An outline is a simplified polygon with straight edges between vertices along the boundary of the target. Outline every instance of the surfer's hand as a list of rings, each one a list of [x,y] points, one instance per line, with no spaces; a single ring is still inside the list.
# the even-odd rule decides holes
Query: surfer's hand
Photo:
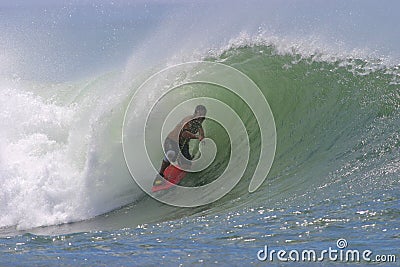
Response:
[[[199,135],[198,137],[199,141],[202,141],[204,138],[204,136]]]

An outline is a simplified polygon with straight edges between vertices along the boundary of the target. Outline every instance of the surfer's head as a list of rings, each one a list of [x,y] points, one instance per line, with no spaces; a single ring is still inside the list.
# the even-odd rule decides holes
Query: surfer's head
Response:
[[[196,106],[194,114],[199,120],[203,121],[205,118],[205,116],[207,112],[206,107],[203,105],[200,105]]]
[[[207,111],[204,105],[199,105],[197,106],[196,106],[194,114],[198,116],[205,116]]]

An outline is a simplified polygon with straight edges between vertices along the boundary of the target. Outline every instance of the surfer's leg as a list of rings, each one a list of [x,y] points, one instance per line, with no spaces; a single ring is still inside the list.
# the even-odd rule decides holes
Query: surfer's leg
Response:
[[[179,158],[179,163],[182,167],[186,168],[190,168],[191,164],[192,156],[190,154],[189,150],[189,146],[190,145],[186,144],[181,148],[181,152],[183,156]]]
[[[190,145],[186,144],[182,147],[182,150],[181,151],[183,156],[188,160],[192,160],[192,156],[190,154],[189,150],[189,146]]]
[[[164,178],[163,180],[164,175],[165,174],[163,174],[165,170],[170,164],[170,162],[169,161],[165,161],[165,159],[163,159],[160,169],[159,173],[156,177],[153,183],[153,186],[158,186],[164,184]]]
[[[169,166],[171,161],[175,161],[177,157],[178,152],[177,154],[176,150],[178,146],[176,143],[168,138],[167,138],[164,143],[164,151],[165,155],[160,168],[159,174],[163,177],[164,177],[164,173],[165,169]]]
[[[160,176],[164,177],[164,174],[163,174],[165,170],[170,164],[170,162],[165,160],[165,158],[162,162],[159,173],[160,175]]]

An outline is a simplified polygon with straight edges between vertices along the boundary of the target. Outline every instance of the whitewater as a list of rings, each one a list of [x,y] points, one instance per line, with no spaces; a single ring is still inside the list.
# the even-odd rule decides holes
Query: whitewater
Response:
[[[0,3],[0,63],[0,265],[153,265],[163,263],[167,265],[204,265],[283,264],[276,259],[262,263],[257,253],[267,245],[271,249],[346,249],[371,250],[374,261],[377,255],[386,256],[386,264],[394,265],[392,256],[399,257],[400,83],[400,32],[396,27],[398,2],[390,1],[380,4],[374,2],[336,1],[324,4],[311,1],[188,2],[180,1],[98,2],[92,1]],[[146,128],[147,138],[156,138],[149,150],[149,159],[157,169],[163,158],[159,130],[174,106],[197,97],[214,98],[235,111],[239,120],[225,122],[234,129],[244,127],[248,136],[236,138],[234,148],[222,121],[206,120],[204,124],[206,136],[215,143],[217,153],[212,163],[202,171],[189,173],[180,185],[191,187],[212,185],[229,165],[232,154],[245,157],[244,150],[234,150],[249,143],[248,165],[232,172],[243,174],[230,192],[214,202],[189,208],[167,205],[148,195],[133,177],[129,157],[142,158],[135,146],[126,152],[133,139],[143,136],[143,128],[129,121],[144,118],[154,119]],[[247,76],[267,101],[267,106],[251,107],[239,96],[215,84],[188,83],[177,87],[172,95],[156,99],[163,86],[153,86],[136,95],[152,75],[180,64],[201,61],[225,65]],[[272,163],[265,180],[255,192],[249,192],[249,185],[258,166]],[[255,110],[270,110],[272,115],[266,136]],[[200,142],[191,142],[191,153],[199,157],[201,148]],[[271,162],[259,161],[261,153],[275,156]],[[172,83],[190,78],[189,72],[173,78]],[[145,110],[154,105],[153,113],[148,117]],[[134,169],[144,170],[142,164],[133,164]],[[156,173],[144,173],[151,179]],[[265,111],[260,119],[269,118]],[[171,194],[172,199],[184,196]]]

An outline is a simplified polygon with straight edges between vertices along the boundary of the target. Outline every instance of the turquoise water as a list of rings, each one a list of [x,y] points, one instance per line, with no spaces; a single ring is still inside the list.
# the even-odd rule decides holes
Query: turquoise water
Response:
[[[253,7],[236,5],[221,13],[228,23],[207,33],[212,41],[203,39],[208,22],[192,14],[193,10],[210,7],[182,4],[169,5],[156,2],[147,6],[117,3],[118,7],[69,5],[51,6],[47,2],[38,6],[33,21],[41,26],[28,36],[36,49],[25,65],[19,59],[24,53],[10,49],[0,58],[7,67],[1,68],[0,113],[0,177],[2,184],[0,195],[0,265],[124,265],[238,265],[282,263],[277,260],[262,262],[257,259],[257,252],[266,246],[274,250],[337,249],[337,240],[345,238],[348,244],[347,249],[371,250],[373,259],[379,255],[399,255],[400,81],[399,61],[394,47],[398,40],[381,32],[387,46],[371,37],[364,51],[356,46],[364,39],[363,31],[340,35],[333,29],[320,33],[324,27],[298,20],[298,27],[313,30],[319,37],[309,42],[310,35],[303,32],[294,37],[290,31],[293,22],[288,14],[299,7],[284,3],[259,4],[266,13],[274,9],[278,12],[275,19],[263,19],[262,12]],[[251,109],[235,95],[208,84],[182,87],[182,96],[212,95],[232,107],[243,121],[249,134],[250,160],[242,179],[230,193],[216,202],[195,208],[181,208],[165,205],[146,195],[131,177],[123,157],[121,136],[124,112],[133,93],[146,78],[168,65],[194,59],[225,64],[244,73],[258,86],[270,105],[275,121],[277,142],[274,161],[266,180],[256,192],[248,193],[248,187],[260,153],[260,130]],[[230,144],[226,133],[218,123],[205,121],[206,135],[215,141],[218,151],[217,157],[210,167],[199,173],[190,173],[181,184],[189,186],[204,185],[216,179],[228,164]],[[29,18],[15,16],[25,7],[3,7],[1,11],[15,21],[19,29],[29,30]],[[320,18],[323,8],[317,5],[312,13],[303,10],[310,4],[305,2],[294,18]],[[177,34],[184,45],[174,49],[169,46],[174,40],[166,38],[165,44],[158,41],[165,37],[164,31]],[[64,50],[38,48],[46,41],[55,40],[64,46]],[[357,18],[341,15],[363,28],[369,26],[360,22],[365,15],[360,11]],[[14,32],[6,37],[23,46],[28,42]],[[237,33],[234,29],[237,22],[231,12],[247,22]],[[77,50],[71,46],[77,35],[86,44]],[[337,10],[356,12],[351,1],[347,6],[336,6]],[[193,15],[194,23],[190,31],[181,25]],[[323,40],[326,36],[345,39],[335,44]],[[254,12],[254,18],[241,14],[239,7]],[[151,90],[142,105],[149,105],[154,101]],[[321,23],[327,27],[332,23],[329,16]],[[2,27],[12,33],[12,27],[3,21]],[[37,68],[31,65],[44,59],[45,63]],[[191,150],[196,154],[199,148],[195,142]],[[88,70],[78,73],[81,64]],[[372,8],[364,7],[363,11],[374,12]],[[103,26],[93,30],[93,23]],[[164,45],[169,48],[153,50]],[[323,263],[332,264],[326,257]],[[279,28],[275,21],[284,23]],[[258,27],[273,28],[265,31]],[[388,24],[392,13],[388,11]],[[55,29],[46,28],[53,23]]]

